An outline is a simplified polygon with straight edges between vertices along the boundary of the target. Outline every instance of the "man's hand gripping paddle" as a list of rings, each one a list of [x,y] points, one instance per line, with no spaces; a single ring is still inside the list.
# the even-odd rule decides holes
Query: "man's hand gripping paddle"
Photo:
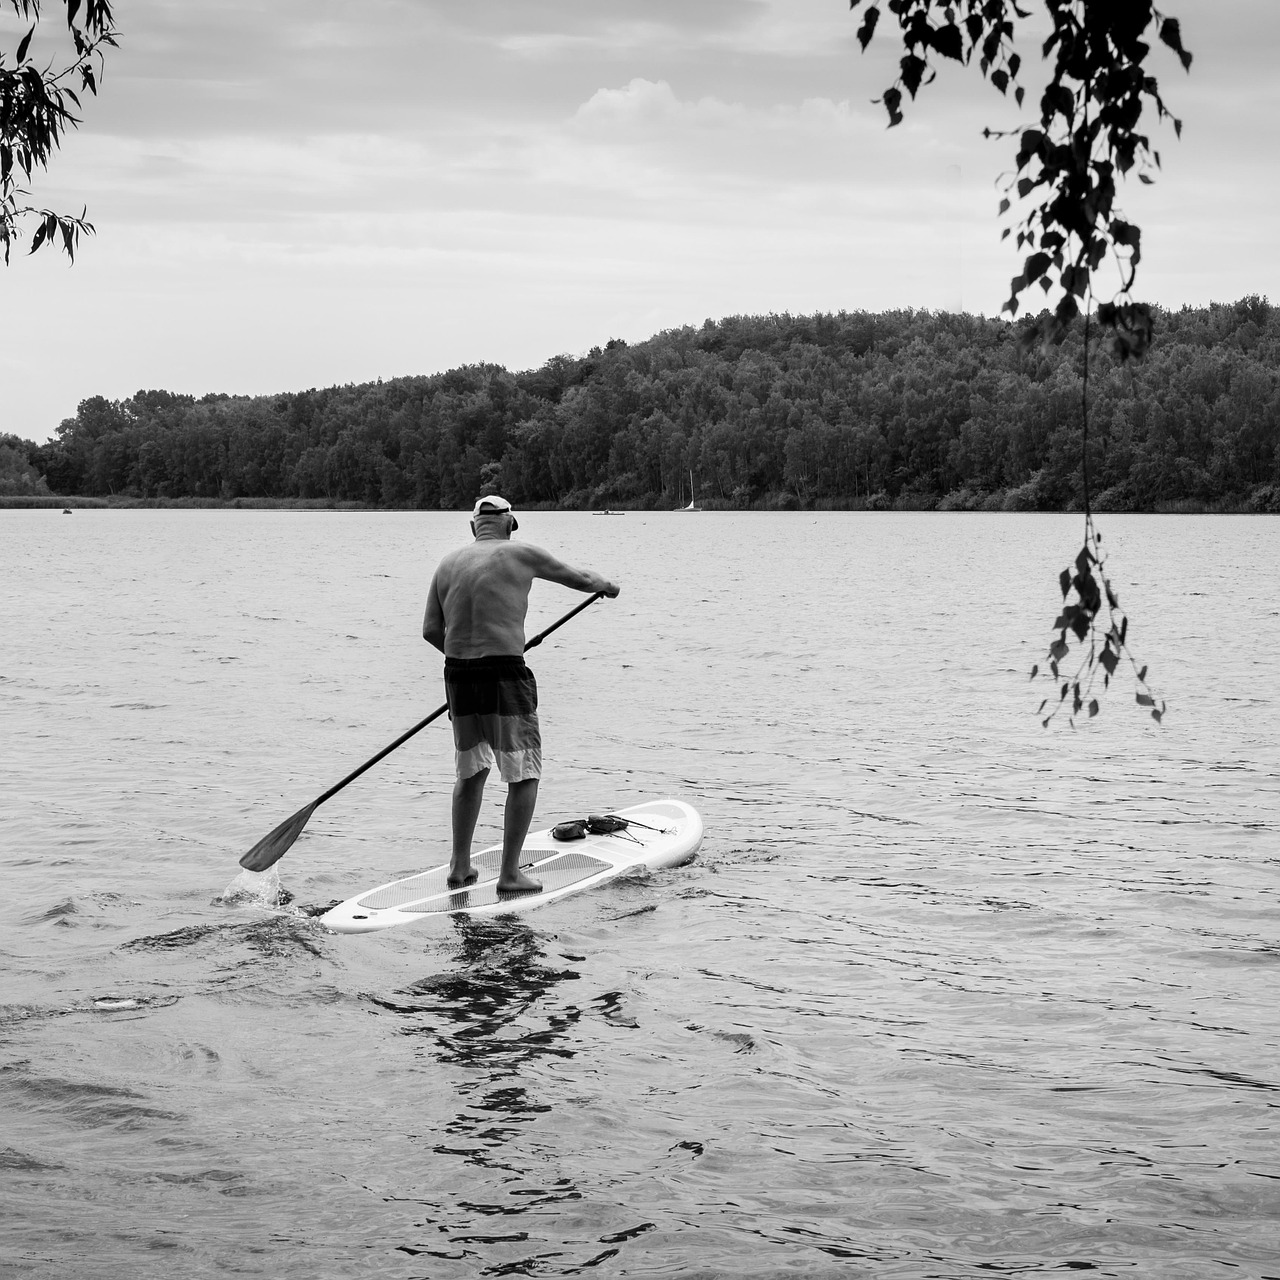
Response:
[[[262,872],[274,865],[289,849],[301,833],[315,809],[447,711],[447,702],[403,734],[328,790],[280,824],[248,851],[238,862],[249,871]],[[597,591],[558,620],[528,641],[523,648],[525,652],[537,646],[549,635],[605,594]]]

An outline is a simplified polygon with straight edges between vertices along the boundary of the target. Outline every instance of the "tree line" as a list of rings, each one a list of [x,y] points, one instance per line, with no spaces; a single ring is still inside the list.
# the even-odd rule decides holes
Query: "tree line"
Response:
[[[906,310],[881,313],[739,316],[666,331],[636,345],[614,340],[580,357],[558,355],[538,369],[515,373],[487,363],[436,374],[254,397],[143,391],[126,400],[89,397],[45,445],[0,435],[0,492],[111,496],[147,500],[313,499],[391,508],[460,509],[487,485],[519,505],[567,508],[662,508],[689,501],[691,478],[699,505],[728,508],[1068,510],[1081,508],[1081,334],[1048,348],[1021,341],[1034,317],[1015,323],[969,315]],[[1143,362],[1120,364],[1104,351],[1091,356],[1089,461],[1094,510],[1222,509],[1280,511],[1280,318],[1264,298],[1156,313],[1158,341]]]

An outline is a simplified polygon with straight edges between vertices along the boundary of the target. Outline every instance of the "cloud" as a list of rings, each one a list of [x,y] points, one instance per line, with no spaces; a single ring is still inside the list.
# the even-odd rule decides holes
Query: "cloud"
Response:
[[[682,101],[666,81],[653,82],[637,76],[622,88],[601,88],[575,111],[572,122],[598,137],[614,140],[693,130],[716,135],[721,141],[731,135],[772,133],[792,139],[842,137],[880,131],[880,121],[871,119],[871,112],[853,112],[847,100],[837,103],[825,98],[809,98],[798,104],[782,103],[766,108],[753,107],[741,102],[727,102],[712,95]]]
[[[486,3],[441,8],[441,17],[476,41],[521,58],[543,61],[588,56],[598,61],[663,55],[704,53],[711,49],[745,50],[761,44],[757,32],[778,6],[778,0],[618,0],[603,5],[596,0],[552,0],[532,6],[523,0],[490,0]],[[815,10],[814,0],[788,0],[795,14]]]
[[[945,158],[940,153],[919,164],[918,144],[926,137],[913,123],[889,138],[872,109],[820,98],[761,107],[708,95],[683,100],[668,82],[635,77],[622,86],[599,88],[556,121],[508,120],[502,128],[460,115],[434,121],[411,133],[319,132],[296,135],[229,131],[172,137],[79,134],[67,147],[75,186],[48,191],[58,199],[87,198],[104,226],[126,222],[289,223],[302,241],[331,235],[334,218],[346,218],[352,239],[384,224],[421,225],[435,211],[471,208],[518,217],[521,211],[612,219],[655,218],[673,225],[718,219],[738,224],[796,217],[807,200],[865,207],[869,216],[893,216],[888,188],[932,190]]]
[[[677,118],[686,111],[666,81],[653,82],[637,77],[622,89],[602,88],[579,108],[575,115],[576,119],[589,125],[616,126],[656,120],[669,121]],[[714,99],[705,99],[707,103],[723,111],[723,106]]]
[[[631,186],[637,199],[682,197],[682,207],[716,198],[737,202],[747,195],[757,209],[783,203],[794,212],[797,201],[838,196],[846,205],[865,205],[871,213],[885,206],[884,191],[891,186],[901,192],[935,186],[944,157],[940,151],[919,163],[925,135],[913,124],[889,138],[874,109],[821,97],[759,107],[710,95],[683,101],[667,82],[635,78],[621,88],[602,88],[580,106],[555,144],[568,155],[577,149],[577,166],[622,190]],[[731,207],[722,216],[735,217]]]

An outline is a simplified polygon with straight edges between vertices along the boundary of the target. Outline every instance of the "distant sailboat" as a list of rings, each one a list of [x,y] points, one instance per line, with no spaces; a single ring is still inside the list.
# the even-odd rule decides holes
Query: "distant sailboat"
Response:
[[[694,494],[693,472],[690,470],[691,501],[687,506],[675,508],[678,512],[698,512],[702,509],[697,506]]]

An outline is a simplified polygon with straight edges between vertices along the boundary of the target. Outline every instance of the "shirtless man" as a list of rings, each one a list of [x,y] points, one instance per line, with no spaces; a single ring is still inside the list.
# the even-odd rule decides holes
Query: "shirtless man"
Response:
[[[501,893],[537,893],[543,886],[520,871],[519,860],[535,807],[542,762],[535,679],[524,663],[524,624],[532,581],[543,579],[585,592],[617,597],[620,587],[598,574],[573,568],[539,547],[509,541],[518,524],[509,502],[495,495],[478,499],[470,522],[475,542],[443,557],[429,588],[422,637],[444,653],[446,691],[455,740],[456,774],[452,804],[453,849],[448,879],[449,887],[464,887],[478,879],[469,855],[489,770],[496,763],[508,790],[504,816],[503,852],[497,887]]]

